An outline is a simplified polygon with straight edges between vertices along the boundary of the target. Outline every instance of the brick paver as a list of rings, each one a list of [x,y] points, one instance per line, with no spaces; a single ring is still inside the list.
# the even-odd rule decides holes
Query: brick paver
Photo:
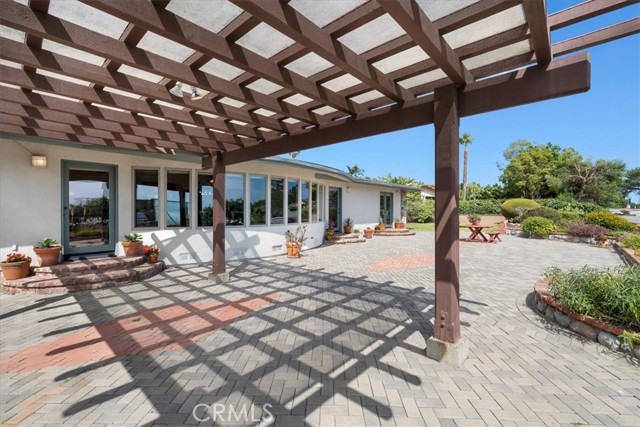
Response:
[[[0,295],[0,420],[3,425],[194,425],[209,416],[201,425],[212,425],[211,415],[217,410],[217,425],[367,426],[532,425],[637,425],[640,418],[640,368],[629,359],[545,322],[528,307],[525,301],[547,266],[557,265],[563,268],[585,265],[616,266],[622,262],[613,251],[577,244],[505,237],[503,244],[461,244],[461,329],[471,345],[469,358],[461,368],[440,365],[424,356],[425,340],[432,332],[434,270],[429,260],[433,253],[433,232],[404,238],[376,237],[364,244],[331,246],[306,251],[301,259],[291,260],[284,257],[229,263],[232,280],[223,286],[207,283],[207,267],[171,268],[155,278],[127,286],[77,294],[46,297],[35,295]]]

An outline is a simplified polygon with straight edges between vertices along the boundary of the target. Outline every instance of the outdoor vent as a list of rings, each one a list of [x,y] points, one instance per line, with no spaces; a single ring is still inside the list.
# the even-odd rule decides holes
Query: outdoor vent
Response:
[[[281,252],[283,250],[283,246],[281,245],[275,245],[273,246],[272,247],[272,252],[277,253],[277,252]]]

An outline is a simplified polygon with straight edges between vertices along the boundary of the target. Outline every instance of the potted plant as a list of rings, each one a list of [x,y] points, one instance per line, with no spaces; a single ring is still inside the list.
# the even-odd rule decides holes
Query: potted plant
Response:
[[[0,262],[0,266],[5,280],[16,280],[28,276],[31,260],[31,258],[25,254],[16,252],[13,252],[8,254],[4,262]]]
[[[128,257],[138,256],[140,252],[140,248],[142,247],[142,235],[135,233],[130,233],[125,235],[121,243],[123,247],[125,256]]]
[[[353,224],[353,220],[349,217],[347,217],[344,222],[344,232],[345,234],[349,234],[352,232]]]
[[[335,224],[333,220],[330,220],[328,224],[327,231],[328,233],[329,231],[334,232],[334,230]]]
[[[36,244],[33,249],[37,257],[39,262],[39,266],[43,267],[58,264],[59,258],[62,248],[59,244],[57,240],[52,238],[45,238]]]
[[[353,229],[353,233],[357,235],[359,238],[360,234],[360,230],[356,228],[357,229]]]
[[[374,231],[372,228],[368,227],[364,229],[364,236],[366,239],[370,239],[373,237],[373,233]]]
[[[290,258],[299,258],[303,244],[306,239],[305,235],[306,233],[306,226],[299,225],[294,233],[288,230],[285,233],[285,238],[287,249],[287,256]]]
[[[480,215],[476,214],[471,214],[467,216],[468,221],[473,225],[477,225],[480,223],[481,217]]]
[[[379,222],[377,226],[377,228],[379,231],[383,231],[385,229],[385,225],[382,217],[379,217]]]
[[[158,255],[160,251],[160,249],[158,245],[145,245],[143,249],[143,254],[147,257],[149,262],[152,263],[156,263],[158,260]]]
[[[395,220],[394,224],[394,228],[396,229],[400,229],[404,228],[404,224],[399,216]]]

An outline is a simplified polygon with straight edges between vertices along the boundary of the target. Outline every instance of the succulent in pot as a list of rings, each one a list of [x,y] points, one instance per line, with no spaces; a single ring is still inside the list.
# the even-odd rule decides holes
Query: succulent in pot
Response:
[[[123,247],[125,256],[128,257],[138,256],[142,247],[143,242],[142,241],[142,235],[135,233],[129,233],[124,235],[123,239],[121,243]]]
[[[306,231],[306,226],[299,225],[294,233],[288,230],[285,233],[285,238],[287,250],[287,254],[289,258],[299,258],[304,241],[308,239],[305,237]]]
[[[353,220],[349,217],[347,217],[344,222],[344,232],[345,234],[349,234],[352,233],[353,225]]]
[[[468,221],[473,225],[475,225],[479,224],[481,220],[481,216],[477,214],[471,214],[467,216]]]
[[[400,229],[404,228],[404,223],[400,217],[396,217],[394,224],[394,228],[396,229]]]
[[[62,248],[56,239],[50,238],[45,238],[41,241],[37,242],[33,249],[38,259],[39,266],[44,267],[54,265],[58,263]]]

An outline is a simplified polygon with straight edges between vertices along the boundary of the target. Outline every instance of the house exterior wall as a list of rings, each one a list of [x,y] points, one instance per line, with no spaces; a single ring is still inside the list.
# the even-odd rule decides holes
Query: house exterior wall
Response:
[[[198,173],[202,172],[198,157],[191,161],[177,161],[167,157],[159,158],[57,145],[18,141],[22,148],[11,141],[0,139],[0,259],[13,250],[27,253],[34,258],[33,245],[47,236],[62,242],[62,160],[88,162],[117,166],[117,223],[115,239],[119,241],[124,234],[134,232],[142,234],[145,244],[157,244],[161,247],[160,259],[170,264],[209,263],[212,259],[212,227],[197,227],[196,191]],[[245,219],[249,213],[249,174],[273,177],[299,179],[325,186],[322,221],[307,224],[305,250],[323,244],[325,225],[328,209],[328,186],[342,187],[343,205],[343,219],[348,216],[354,219],[355,227],[360,229],[377,224],[379,213],[379,196],[381,191],[394,193],[394,218],[400,215],[400,192],[390,188],[326,179],[317,179],[315,170],[303,167],[276,165],[266,162],[255,161],[228,167],[226,173],[245,173]],[[159,170],[159,206],[165,203],[165,183],[167,170],[188,170],[191,174],[191,227],[175,228],[164,228],[164,209],[160,209],[159,228],[134,228],[133,190],[134,186],[134,168],[154,168]],[[226,226],[226,260],[271,256],[286,253],[284,234],[286,230],[296,231],[297,225]],[[29,152],[48,156],[48,168],[31,167],[30,156]],[[122,254],[122,248],[118,241],[115,254]]]

